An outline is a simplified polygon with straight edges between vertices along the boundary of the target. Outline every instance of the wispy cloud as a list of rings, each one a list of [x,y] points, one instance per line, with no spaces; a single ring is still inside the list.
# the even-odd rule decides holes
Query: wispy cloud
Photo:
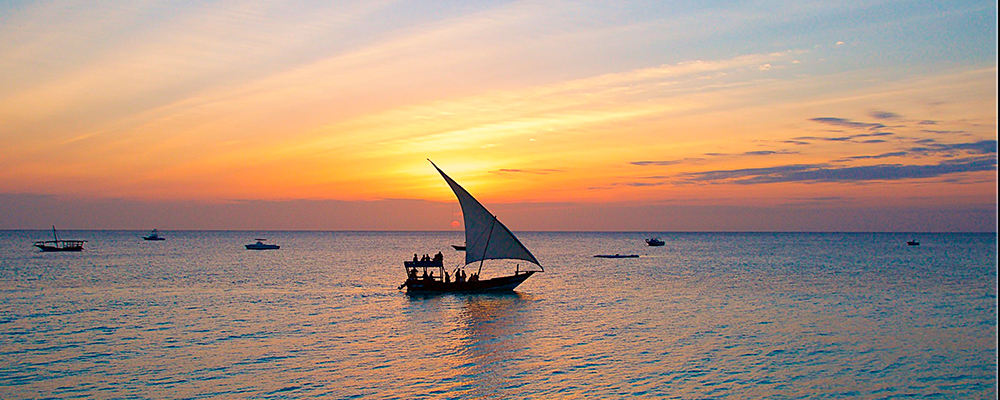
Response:
[[[818,170],[830,166],[827,164],[795,164],[781,166],[761,168],[754,168],[730,170],[719,170],[680,174],[681,181],[699,182],[710,183],[724,181],[736,181],[730,183],[747,183],[751,180],[756,180],[762,177],[785,176],[802,172]]]
[[[864,129],[873,130],[885,128],[886,125],[879,123],[872,123],[860,122],[842,118],[830,117],[819,117],[815,118],[812,118],[811,121],[840,127],[855,129]]]
[[[782,150],[761,150],[757,151],[751,151],[739,153],[704,153],[704,157],[696,157],[673,160],[653,160],[635,161],[629,162],[629,164],[639,166],[667,166],[689,164],[702,164],[712,158],[729,158],[752,157],[760,157],[778,155],[788,155],[801,154],[797,152]]]
[[[936,164],[918,165],[885,164],[881,165],[845,167],[828,164],[803,164],[761,168],[711,171],[683,174],[678,177],[684,181],[700,183],[727,183],[743,185],[764,184],[784,182],[834,182],[849,183],[927,178],[960,173],[995,170],[997,166],[996,155],[947,160]]]
[[[924,129],[920,131],[923,132],[943,135],[958,134],[963,134],[967,132],[960,130],[932,130]]]
[[[867,133],[843,136],[805,136],[795,137],[789,140],[783,142],[797,144],[807,144],[811,141],[843,142],[855,141],[856,139],[874,137],[882,137],[895,135],[895,132],[884,132]]]
[[[686,158],[674,160],[661,160],[633,161],[628,164],[639,166],[666,166],[688,164],[695,164],[700,163],[706,160],[705,158],[697,157],[693,157],[689,158]]]
[[[505,168],[501,169],[489,171],[489,173],[498,174],[504,174],[508,173],[517,174],[525,174],[546,175],[563,171],[559,169],[509,169]]]
[[[885,111],[874,111],[869,114],[872,118],[881,119],[896,119],[902,117],[898,114],[893,112]]]
[[[790,152],[781,151],[777,151],[763,150],[761,151],[753,151],[742,153],[742,155],[749,156],[766,156],[780,154],[794,154]]]
[[[843,162],[856,160],[875,159],[879,159],[897,157],[905,157],[911,153],[903,151],[899,151],[897,152],[892,152],[873,155],[852,156],[843,158],[835,161],[838,162]]]
[[[912,152],[925,154],[938,153],[945,153],[966,152],[972,154],[997,154],[998,150],[998,144],[997,140],[983,140],[981,141],[966,143],[956,143],[950,144],[938,143],[935,141],[924,141],[929,145],[925,147],[916,147],[909,149]]]
[[[686,163],[688,159],[683,160],[669,160],[647,161],[636,161],[630,162],[630,164],[640,166],[668,166],[681,164]]]

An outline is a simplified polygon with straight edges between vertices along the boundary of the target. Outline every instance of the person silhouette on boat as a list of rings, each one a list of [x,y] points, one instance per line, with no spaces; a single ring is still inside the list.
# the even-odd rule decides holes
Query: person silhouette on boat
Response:
[[[443,256],[441,252],[440,251],[434,256],[433,261],[441,261],[443,260]]]
[[[413,258],[413,262],[417,262],[418,261],[418,257],[416,253],[414,253]]]
[[[412,280],[416,280],[417,276],[417,270],[415,266],[409,270],[408,278]]]
[[[444,283],[450,283],[450,276],[446,270],[444,273]]]

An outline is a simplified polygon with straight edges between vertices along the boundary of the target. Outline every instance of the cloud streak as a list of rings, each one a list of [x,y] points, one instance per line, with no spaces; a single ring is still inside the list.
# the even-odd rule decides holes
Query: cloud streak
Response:
[[[853,121],[848,119],[831,117],[817,117],[810,120],[816,122],[835,126],[856,129],[860,129],[875,130],[885,128],[886,125],[879,123],[869,123]]]
[[[931,145],[924,147],[915,147],[910,149],[911,152],[924,154],[965,152],[973,154],[997,154],[998,144],[997,140],[984,140],[975,142],[967,143],[943,144],[932,140],[927,142]]]
[[[758,151],[751,151],[740,153],[706,153],[703,155],[714,158],[722,158],[729,157],[733,158],[750,157],[760,157],[778,155],[794,155],[800,153],[796,152],[779,150],[762,150]],[[696,157],[673,160],[651,160],[635,161],[629,162],[629,164],[639,166],[667,166],[687,164],[702,164],[710,158]]]
[[[490,171],[490,173],[499,174],[513,173],[514,174],[526,174],[543,175],[547,175],[552,173],[563,172],[562,170],[556,169],[512,169],[505,168],[496,170]]]
[[[950,160],[946,160],[936,164],[920,165],[887,164],[867,166],[838,166],[830,164],[801,164],[762,168],[711,171],[682,174],[678,176],[680,180],[692,183],[728,183],[742,185],[764,184],[788,182],[824,182],[851,183],[931,178],[952,174],[996,170],[998,158],[994,155]]]

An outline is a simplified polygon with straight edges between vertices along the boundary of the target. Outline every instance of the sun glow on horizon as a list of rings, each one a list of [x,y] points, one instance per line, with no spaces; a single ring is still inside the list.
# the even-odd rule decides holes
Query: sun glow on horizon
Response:
[[[994,38],[966,26],[997,10],[994,3],[953,4],[948,19],[923,6],[875,2],[891,9],[898,35],[870,26],[870,9],[860,5],[797,5],[776,19],[745,5],[627,4],[611,13],[600,4],[579,5],[568,15],[563,4],[521,2],[432,8],[348,2],[322,6],[255,4],[241,12],[231,11],[232,3],[171,5],[139,4],[82,8],[58,2],[0,7],[0,140],[0,181],[3,193],[151,201],[310,200],[369,202],[398,199],[447,204],[455,199],[426,159],[430,159],[483,202],[494,204],[744,204],[843,207],[886,204],[989,205],[996,193],[996,59]],[[956,26],[953,34],[970,37],[960,46],[924,34],[919,20]],[[783,33],[820,17],[831,23],[808,34],[788,36]]]

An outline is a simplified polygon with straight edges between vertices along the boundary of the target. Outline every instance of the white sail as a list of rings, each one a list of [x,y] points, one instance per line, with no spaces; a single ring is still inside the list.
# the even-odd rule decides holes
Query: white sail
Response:
[[[489,259],[516,259],[525,260],[540,265],[538,261],[524,245],[503,224],[469,193],[446,174],[432,162],[431,163],[449,185],[457,197],[462,209],[465,227],[466,243],[466,264]]]

